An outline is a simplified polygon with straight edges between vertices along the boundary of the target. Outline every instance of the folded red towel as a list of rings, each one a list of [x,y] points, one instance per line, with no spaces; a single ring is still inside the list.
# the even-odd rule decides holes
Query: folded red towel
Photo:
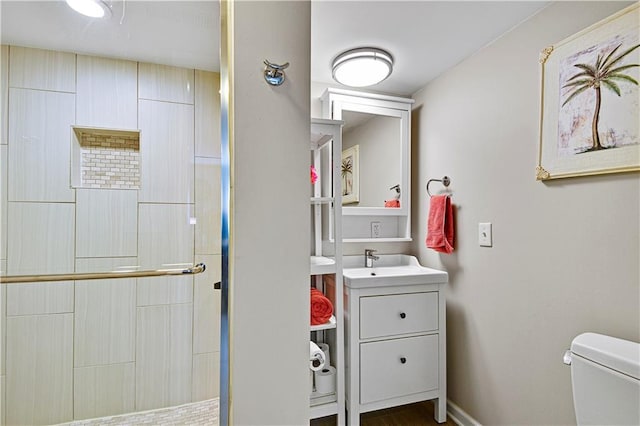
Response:
[[[400,208],[400,202],[401,201],[393,199],[395,200],[386,200],[384,206],[384,207],[389,208]]]
[[[333,312],[333,306],[330,300],[324,296],[322,292],[314,288],[311,288],[311,316],[310,314],[311,325],[317,325],[324,324],[330,319]]]
[[[453,245],[454,235],[453,212],[449,195],[437,195],[430,198],[430,207],[428,217],[427,227],[426,246],[442,253],[451,253],[454,249]]]

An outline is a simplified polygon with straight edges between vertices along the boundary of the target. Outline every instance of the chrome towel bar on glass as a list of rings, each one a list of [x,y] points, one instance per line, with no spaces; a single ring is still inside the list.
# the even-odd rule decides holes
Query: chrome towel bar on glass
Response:
[[[428,194],[430,197],[432,196],[429,191],[429,184],[432,182],[442,182],[442,184],[446,187],[448,187],[450,185],[451,181],[449,177],[447,176],[445,176],[441,179],[429,179],[426,185],[426,190]]]
[[[120,272],[116,271],[93,273],[78,273],[60,274],[38,275],[26,275],[0,276],[0,283],[4,284],[19,283],[46,282],[62,281],[81,280],[107,279],[122,278],[133,278],[152,277],[174,275],[193,275],[205,272],[206,266],[203,262],[184,269],[166,269],[135,271],[124,271]]]

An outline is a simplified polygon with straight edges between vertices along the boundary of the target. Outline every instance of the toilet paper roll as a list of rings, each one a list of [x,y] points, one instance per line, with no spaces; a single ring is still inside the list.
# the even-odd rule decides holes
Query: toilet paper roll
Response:
[[[330,348],[328,344],[324,343],[319,343],[317,344],[324,354],[325,358],[325,366],[329,366],[331,365],[330,358]]]
[[[326,394],[335,392],[336,386],[336,371],[335,367],[329,366],[314,373],[315,386],[317,393],[322,394]]]
[[[324,367],[325,363],[324,353],[322,351],[313,341],[310,341],[310,349],[309,368],[313,371],[319,371]]]

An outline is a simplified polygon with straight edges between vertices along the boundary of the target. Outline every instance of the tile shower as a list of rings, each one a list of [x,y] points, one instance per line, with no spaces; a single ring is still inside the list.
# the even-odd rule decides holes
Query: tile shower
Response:
[[[0,198],[2,203],[0,237],[0,268],[10,275],[108,271],[136,265],[143,269],[155,269],[164,265],[206,263],[207,272],[194,276],[1,285],[1,424],[52,424],[185,404],[218,396],[219,338],[219,295],[211,288],[220,275],[219,190],[219,75],[211,72],[12,46],[2,46],[2,131],[0,149]]]

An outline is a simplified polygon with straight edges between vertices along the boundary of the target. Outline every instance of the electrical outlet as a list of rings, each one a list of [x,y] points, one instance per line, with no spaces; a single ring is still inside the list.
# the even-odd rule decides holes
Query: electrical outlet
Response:
[[[381,223],[379,222],[371,222],[371,237],[374,238],[379,238],[381,234]]]
[[[479,223],[479,229],[478,237],[479,245],[485,247],[492,247],[492,223]]]

